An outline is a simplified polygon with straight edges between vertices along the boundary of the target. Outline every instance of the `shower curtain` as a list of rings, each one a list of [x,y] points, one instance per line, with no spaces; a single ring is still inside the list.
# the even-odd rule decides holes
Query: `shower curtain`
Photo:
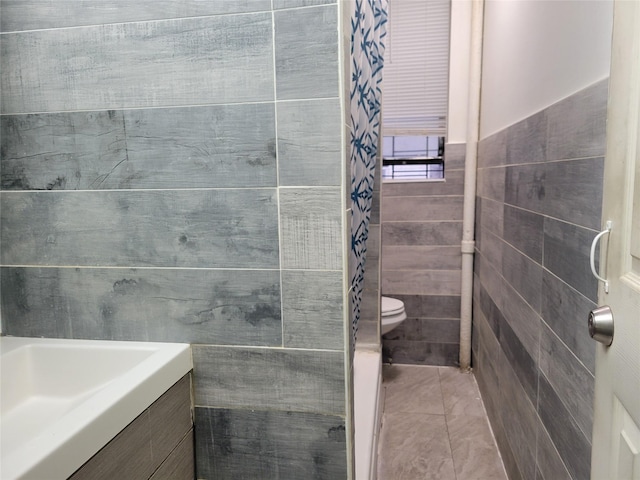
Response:
[[[356,337],[363,291],[367,241],[380,129],[381,89],[383,61],[387,16],[387,0],[355,0],[355,8],[351,20],[351,67],[350,112],[351,134],[350,145],[351,183],[351,200],[352,206],[350,267],[351,279],[351,287],[350,304],[352,316],[352,333],[354,342]]]

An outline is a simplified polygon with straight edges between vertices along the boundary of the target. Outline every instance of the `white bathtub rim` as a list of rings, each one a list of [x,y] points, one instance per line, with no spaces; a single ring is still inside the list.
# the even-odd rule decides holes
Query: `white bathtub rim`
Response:
[[[9,351],[29,342],[38,343],[90,342],[94,344],[114,346],[129,346],[135,348],[158,348],[159,350],[108,385],[91,395],[69,412],[62,416],[59,421],[44,430],[20,449],[2,459],[1,479],[6,480],[25,478],[66,478],[70,476],[175,383],[193,368],[189,344],[90,340],[79,340],[2,337],[3,344],[10,343],[4,351]],[[62,420],[67,424],[61,429]]]
[[[354,358],[354,400],[355,406],[354,410],[355,436],[355,466],[356,480],[377,480],[377,460],[380,425],[382,390],[382,366],[380,349],[376,350],[365,348],[356,348]]]

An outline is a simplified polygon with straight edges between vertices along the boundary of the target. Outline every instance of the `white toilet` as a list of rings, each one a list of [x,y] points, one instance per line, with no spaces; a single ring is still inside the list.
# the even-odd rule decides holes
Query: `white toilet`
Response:
[[[383,335],[389,332],[401,324],[407,317],[405,310],[404,303],[400,300],[393,298],[382,296],[381,299],[381,334]]]

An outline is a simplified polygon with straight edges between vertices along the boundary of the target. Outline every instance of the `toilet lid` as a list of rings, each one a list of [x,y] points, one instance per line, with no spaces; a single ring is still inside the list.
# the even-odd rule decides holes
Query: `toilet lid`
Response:
[[[393,298],[382,296],[381,299],[381,313],[382,317],[396,315],[404,311],[404,303],[400,300]]]

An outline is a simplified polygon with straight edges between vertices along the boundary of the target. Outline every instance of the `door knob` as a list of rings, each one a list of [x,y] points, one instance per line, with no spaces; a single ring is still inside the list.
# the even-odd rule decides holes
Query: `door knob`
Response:
[[[614,328],[613,314],[611,308],[608,306],[603,306],[593,309],[589,314],[588,321],[589,335],[595,340],[607,346],[611,345],[613,340]]]

